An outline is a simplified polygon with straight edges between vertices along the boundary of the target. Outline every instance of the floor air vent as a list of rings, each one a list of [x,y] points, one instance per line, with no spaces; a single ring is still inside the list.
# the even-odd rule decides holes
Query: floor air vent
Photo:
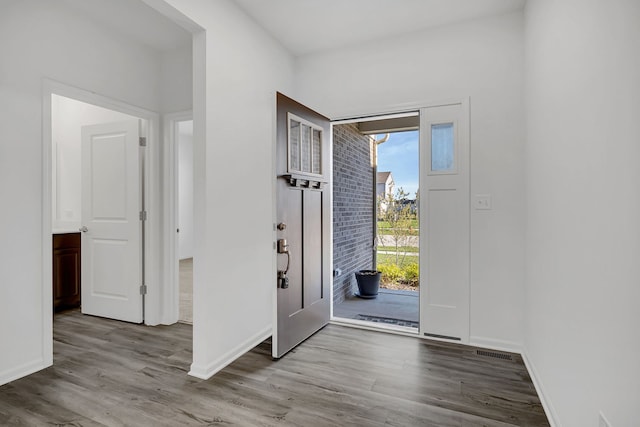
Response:
[[[491,351],[481,350],[477,350],[477,355],[488,357],[490,357],[503,360],[509,360],[509,361],[513,360],[511,355],[509,354],[495,352]]]

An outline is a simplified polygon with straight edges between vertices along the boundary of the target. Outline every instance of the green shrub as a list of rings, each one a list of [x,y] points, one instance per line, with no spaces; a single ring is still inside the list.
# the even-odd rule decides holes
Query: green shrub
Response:
[[[381,278],[382,282],[387,283],[395,283],[403,277],[403,273],[400,267],[394,264],[383,264],[378,266],[378,270],[382,273]]]
[[[407,283],[413,286],[417,286],[419,282],[419,265],[415,261],[404,266],[404,278]]]

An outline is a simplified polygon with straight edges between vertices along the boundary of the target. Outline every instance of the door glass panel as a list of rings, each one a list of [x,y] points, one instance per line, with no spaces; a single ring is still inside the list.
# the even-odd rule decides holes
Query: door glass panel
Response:
[[[431,126],[431,170],[435,172],[442,172],[453,171],[455,168],[455,159],[454,150],[455,146],[454,135],[454,123],[445,123],[443,124],[435,124]]]
[[[302,126],[301,145],[301,152],[302,172],[311,172],[311,127],[303,124]]]
[[[321,174],[321,131],[314,129],[313,132],[313,138],[312,145],[313,143],[312,162],[312,173],[317,174]]]
[[[289,166],[290,170],[296,171],[300,170],[300,122],[294,120],[290,120],[289,128]]]

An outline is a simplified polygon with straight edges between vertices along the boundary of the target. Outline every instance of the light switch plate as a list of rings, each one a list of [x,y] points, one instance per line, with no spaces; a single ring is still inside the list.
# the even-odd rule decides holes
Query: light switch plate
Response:
[[[474,196],[474,208],[477,210],[491,210],[492,208],[492,204],[491,195],[489,194],[478,194]]]

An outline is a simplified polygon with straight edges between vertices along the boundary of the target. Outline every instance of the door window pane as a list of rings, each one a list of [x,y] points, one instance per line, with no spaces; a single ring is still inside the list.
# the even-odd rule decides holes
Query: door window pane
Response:
[[[312,145],[313,143],[312,162],[312,173],[317,174],[321,174],[321,131],[314,129],[313,132],[313,138]]]
[[[445,123],[443,124],[435,124],[431,126],[431,170],[435,172],[443,172],[455,170],[455,158],[454,149],[455,145],[454,136],[454,123]]]
[[[311,172],[311,129],[309,126],[302,124],[301,151],[301,158],[302,166],[301,170],[304,172]]]
[[[289,164],[290,170],[296,171],[300,170],[300,122],[294,120],[290,120],[289,139],[289,157],[290,155]]]

